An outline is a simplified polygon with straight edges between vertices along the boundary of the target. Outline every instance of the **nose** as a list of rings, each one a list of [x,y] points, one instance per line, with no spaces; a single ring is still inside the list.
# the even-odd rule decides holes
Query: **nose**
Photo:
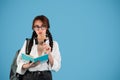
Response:
[[[42,31],[42,29],[40,28],[36,29],[39,31]]]

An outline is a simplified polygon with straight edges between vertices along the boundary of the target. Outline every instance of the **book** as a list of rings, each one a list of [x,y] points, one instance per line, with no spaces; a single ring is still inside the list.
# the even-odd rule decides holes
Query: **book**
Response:
[[[26,54],[22,54],[22,59],[28,61],[34,62],[41,61],[39,62],[44,62],[48,60],[48,54],[45,54],[41,56],[35,58],[31,56]]]

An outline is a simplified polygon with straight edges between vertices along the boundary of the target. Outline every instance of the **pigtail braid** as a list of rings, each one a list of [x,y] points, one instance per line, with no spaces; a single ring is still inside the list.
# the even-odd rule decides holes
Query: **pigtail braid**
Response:
[[[28,53],[27,54],[29,55],[31,51],[31,49],[33,45],[33,41],[37,36],[37,35],[35,31],[33,31],[32,36],[30,40],[30,42],[28,46]]]
[[[48,29],[46,33],[49,39],[49,44],[51,48],[51,52],[53,49],[53,39],[51,34],[49,30]]]

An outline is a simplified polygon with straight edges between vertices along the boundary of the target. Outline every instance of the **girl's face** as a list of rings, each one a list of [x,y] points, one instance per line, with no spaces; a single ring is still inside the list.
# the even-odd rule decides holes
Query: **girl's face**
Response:
[[[38,37],[41,36],[46,35],[47,26],[44,26],[42,21],[40,20],[36,20],[34,23],[33,28],[36,33]]]

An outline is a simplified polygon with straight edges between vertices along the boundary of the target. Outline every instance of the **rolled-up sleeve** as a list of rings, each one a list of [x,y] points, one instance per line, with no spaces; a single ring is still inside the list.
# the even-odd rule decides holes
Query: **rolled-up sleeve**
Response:
[[[53,58],[54,62],[53,60],[53,66],[51,67],[50,65],[51,70],[55,71],[59,71],[59,70],[61,67],[61,57],[59,47],[57,42],[55,40],[53,43],[53,50],[51,54]]]
[[[22,60],[21,55],[23,52],[25,54],[26,45],[26,41],[25,41],[22,48],[21,49],[17,58],[17,67],[16,72],[20,74],[23,74],[27,71],[24,69],[22,69],[23,64],[27,63],[29,61],[26,61]]]

